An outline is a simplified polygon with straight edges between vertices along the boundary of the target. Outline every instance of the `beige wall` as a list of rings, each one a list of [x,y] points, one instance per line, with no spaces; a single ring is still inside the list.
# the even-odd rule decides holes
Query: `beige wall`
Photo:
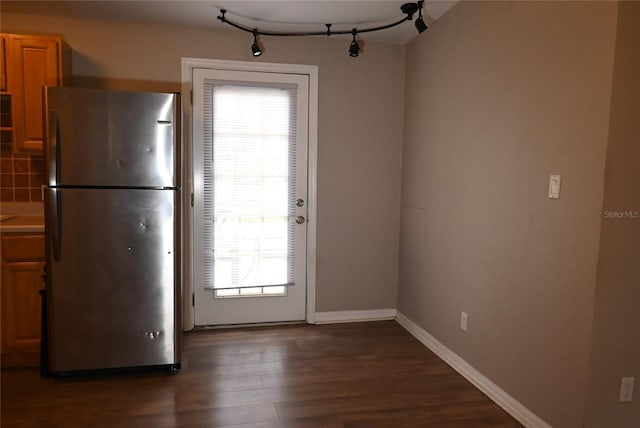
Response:
[[[553,427],[582,427],[586,396],[597,267],[614,52],[617,4],[610,2],[461,2],[432,26],[426,36],[415,39],[407,48],[402,230],[398,309]],[[562,174],[562,192],[560,200],[547,199],[549,174]],[[466,333],[459,329],[460,311],[467,311],[469,327]]]
[[[640,135],[640,24],[640,2],[621,2],[619,6],[611,107],[609,139],[607,156],[601,239],[595,307],[593,341],[586,427],[621,428],[640,426],[640,216]],[[621,377],[636,377],[633,403],[618,403]],[[610,217],[615,211],[623,214],[622,218]],[[624,211],[630,212],[631,217],[624,217]]]
[[[349,58],[347,53],[349,40],[264,38],[265,54],[258,60],[266,62],[317,64],[319,68],[319,109],[317,263],[317,311],[394,308],[396,301],[402,126],[405,57],[403,47],[369,42],[358,59]],[[253,60],[250,54],[251,36],[237,32],[217,32],[168,26],[123,24],[60,18],[2,14],[2,31],[60,33],[73,50],[73,83],[79,86],[179,91],[180,59],[186,57],[243,60]]]

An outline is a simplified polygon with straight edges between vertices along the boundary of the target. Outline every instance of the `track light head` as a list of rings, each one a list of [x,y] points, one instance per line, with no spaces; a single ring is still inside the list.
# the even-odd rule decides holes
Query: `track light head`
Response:
[[[262,51],[259,46],[256,42],[254,42],[251,47],[252,53],[254,57],[258,57],[258,56],[262,55]]]
[[[418,32],[421,33],[428,29],[428,25],[426,24],[421,16],[419,16],[417,20],[415,22],[415,26]]]
[[[352,41],[349,50],[349,56],[352,57],[358,57],[359,55],[359,46],[357,42],[356,40]]]
[[[422,16],[423,0],[422,0],[417,3],[417,4],[419,15],[415,22],[415,26],[419,34],[420,33],[421,33],[428,29],[428,26],[424,21]]]
[[[357,32],[355,28],[352,31],[353,39],[350,45],[349,50],[349,56],[352,57],[358,57],[360,48],[358,43],[356,39]]]
[[[259,57],[263,52],[259,44],[257,37],[257,29],[254,29],[253,33],[254,37],[254,39],[253,43],[251,47],[252,55],[255,57]]]

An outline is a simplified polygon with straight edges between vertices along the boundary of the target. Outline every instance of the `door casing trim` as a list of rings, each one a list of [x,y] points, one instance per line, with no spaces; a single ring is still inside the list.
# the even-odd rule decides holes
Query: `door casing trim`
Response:
[[[316,298],[316,251],[317,219],[317,170],[318,148],[318,65],[285,64],[192,58],[184,57],[181,61],[182,136],[183,164],[183,231],[182,235],[183,261],[182,293],[183,297],[182,323],[184,331],[194,330],[194,313],[193,298],[194,284],[193,247],[193,223],[194,210],[191,204],[191,195],[194,191],[193,170],[193,115],[192,111],[193,69],[198,68],[292,74],[303,74],[309,76],[308,155],[308,201],[307,222],[306,319],[307,324],[315,324],[316,320],[315,302]]]

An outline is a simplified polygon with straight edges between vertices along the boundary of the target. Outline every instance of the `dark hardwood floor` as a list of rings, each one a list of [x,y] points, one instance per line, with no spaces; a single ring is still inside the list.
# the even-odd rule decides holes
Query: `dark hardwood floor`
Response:
[[[223,427],[246,428],[299,428],[504,427],[522,426],[394,322],[381,322],[309,326],[302,325],[199,331],[184,335],[182,371],[176,374],[144,373],[95,376],[61,380],[41,379],[36,369],[2,370],[1,413],[3,427]]]

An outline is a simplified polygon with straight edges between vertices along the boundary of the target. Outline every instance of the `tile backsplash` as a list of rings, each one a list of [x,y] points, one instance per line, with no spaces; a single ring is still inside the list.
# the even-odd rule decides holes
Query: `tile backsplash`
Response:
[[[2,137],[0,140],[0,201],[17,201],[21,202],[34,201],[42,201],[41,190],[41,186],[44,182],[43,175],[44,170],[42,157],[38,156],[23,154],[17,154],[13,153],[10,132],[2,131]]]

